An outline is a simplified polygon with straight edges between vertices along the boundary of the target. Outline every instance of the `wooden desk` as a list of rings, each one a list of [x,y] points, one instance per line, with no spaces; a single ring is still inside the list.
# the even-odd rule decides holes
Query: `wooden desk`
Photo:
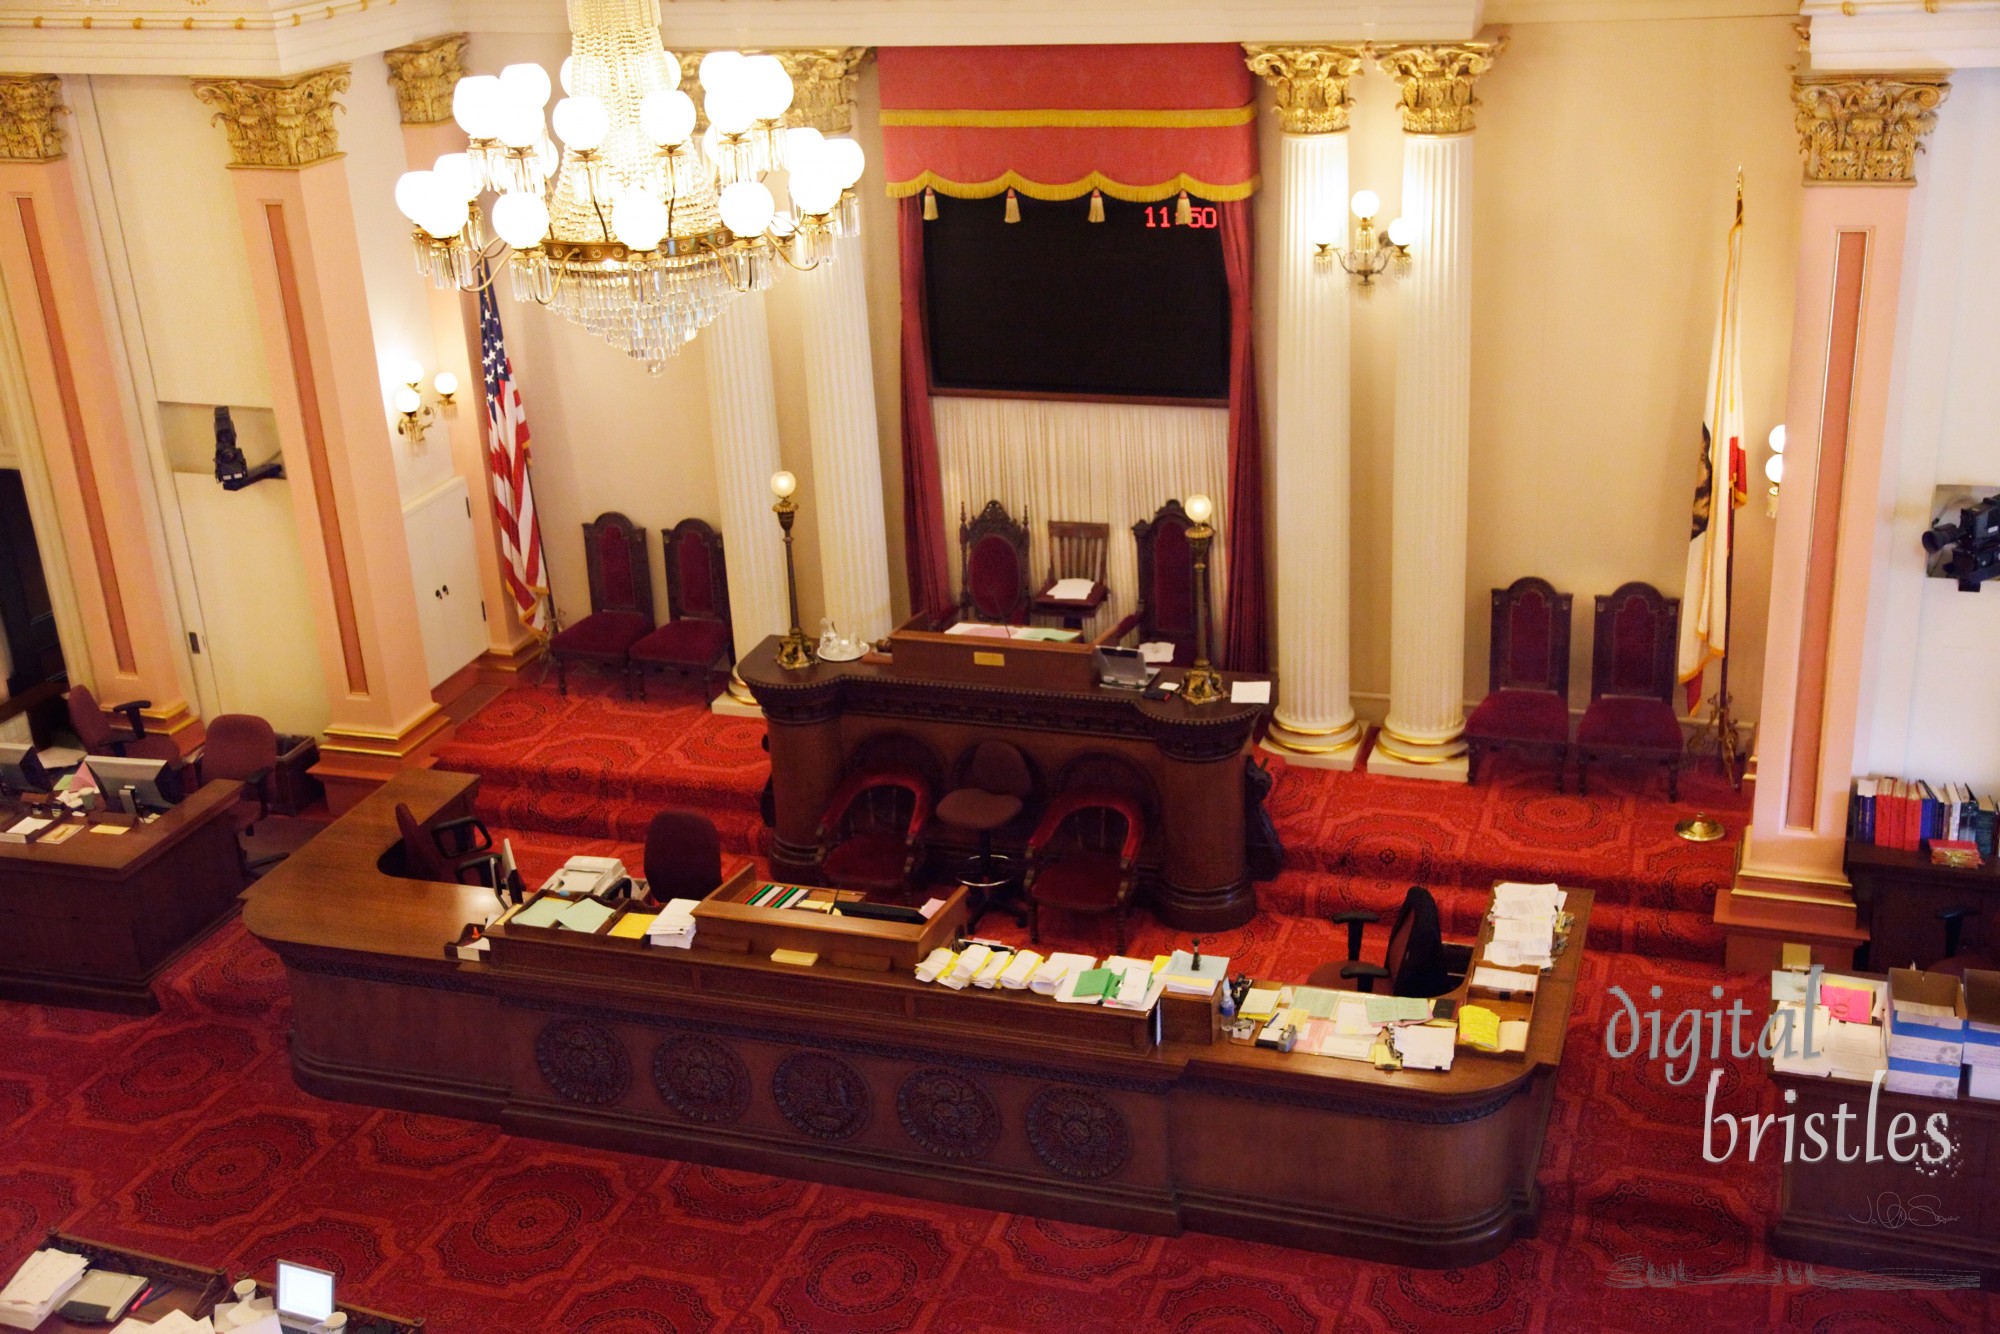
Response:
[[[1843,862],[1860,909],[1860,921],[1869,931],[1867,963],[1876,970],[1907,966],[1930,967],[1944,958],[1946,924],[1937,915],[1941,910],[1966,909],[1959,953],[1993,957],[2000,947],[2000,863],[1992,858],[1979,868],[1956,868],[1932,864],[1927,853],[1849,842]]]
[[[1329,1058],[1159,1038],[1151,1017],[1058,1003],[1028,994],[928,987],[903,974],[792,967],[695,948],[633,952],[593,938],[521,940],[496,932],[487,962],[446,962],[442,946],[497,907],[488,891],[392,878],[380,866],[396,839],[392,805],[403,800],[421,817],[464,808],[477,781],[468,775],[408,770],[365,800],[249,891],[245,923],[285,961],[293,999],[292,1061],[299,1086],[322,1097],[481,1119],[518,1133],[1152,1233],[1191,1229],[1427,1267],[1479,1263],[1533,1229],[1540,1203],[1536,1175],[1590,911],[1590,894],[1571,891],[1575,928],[1558,966],[1543,980],[1525,1057],[1460,1052],[1451,1072],[1389,1072]]]
[[[190,945],[204,936],[230,912],[245,883],[230,814],[242,784],[221,780],[207,784],[160,818],[111,837],[84,830],[60,845],[0,843],[0,998],[142,1013],[159,1010],[151,983]]]
[[[940,670],[920,675],[905,653],[895,662],[820,663],[796,672],[777,667],[775,636],[747,654],[737,669],[766,713],[777,819],[772,855],[774,875],[810,882],[814,874],[817,825],[833,792],[856,757],[868,751],[922,769],[942,795],[967,750],[981,741],[999,737],[1020,747],[1035,770],[1043,800],[1069,775],[1082,773],[1092,783],[1115,783],[1137,798],[1149,817],[1148,838],[1140,859],[1141,889],[1163,924],[1198,933],[1234,928],[1255,917],[1256,900],[1245,857],[1244,760],[1264,706],[1221,702],[1197,708],[1175,697],[1159,700],[1097,686],[1087,647],[916,634],[909,648]],[[991,684],[944,675],[950,654],[971,661],[974,654],[1002,657]],[[977,844],[969,833],[954,845],[951,832],[933,824],[933,849],[970,856]]]
[[[128,1311],[126,1315],[153,1322],[176,1310],[198,1320],[210,1316],[219,1302],[233,1299],[226,1271],[195,1266],[58,1232],[50,1232],[40,1248],[53,1248],[84,1256],[93,1267],[160,1280],[171,1286]],[[337,1309],[348,1313],[347,1334],[417,1334],[425,1327],[422,1319],[412,1321],[342,1302]],[[36,1334],[102,1334],[107,1326],[76,1324],[54,1315],[37,1328]],[[270,1284],[259,1282],[260,1295],[270,1295]]]

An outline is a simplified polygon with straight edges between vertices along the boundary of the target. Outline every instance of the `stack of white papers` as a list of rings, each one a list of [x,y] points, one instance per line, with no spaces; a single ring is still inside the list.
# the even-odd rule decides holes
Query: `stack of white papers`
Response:
[[[1025,990],[1044,962],[1043,956],[1032,950],[1016,951],[1006,968],[999,974],[998,983],[1001,988],[1012,990]]]
[[[1820,1039],[1816,1019],[1815,1043],[1824,1042],[1833,1075],[1865,1082],[1871,1081],[1874,1075],[1887,1069],[1887,1057],[1884,1028],[1879,1024],[1848,1023],[1829,1017],[1825,1037]]]
[[[983,989],[993,989],[998,985],[1004,973],[1012,964],[1014,956],[1010,950],[993,950],[971,980],[973,986]]]
[[[168,1312],[157,1320],[149,1322],[133,1317],[128,1317],[112,1330],[110,1334],[215,1334],[214,1324],[207,1318],[197,1320],[181,1312]],[[237,1328],[232,1334],[265,1334],[282,1330],[282,1324],[274,1313],[251,1325]]]
[[[1394,1036],[1394,1042],[1405,1069],[1450,1070],[1456,1045],[1457,1031],[1455,1026],[1448,1027],[1419,1024],[1398,1028]]]
[[[1030,983],[1031,989],[1040,995],[1055,996],[1067,990],[1073,977],[1095,966],[1095,957],[1070,953],[1058,953],[1048,957],[1034,973]]]
[[[1197,965],[1191,952],[1178,950],[1172,954],[1164,973],[1165,991],[1170,994],[1189,996],[1213,996],[1220,983],[1226,979],[1230,958],[1223,956],[1203,955]]]
[[[1165,641],[1142,642],[1138,647],[1144,663],[1154,665],[1164,665],[1171,664],[1175,655],[1175,644]]]
[[[1483,957],[1486,961],[1504,967],[1531,967],[1539,969],[1551,967],[1556,916],[1566,902],[1566,892],[1554,884],[1527,885],[1509,882],[1496,885],[1492,912],[1493,934]]]
[[[1104,1003],[1107,1008],[1139,1012],[1149,1011],[1162,995],[1164,988],[1164,980],[1151,972],[1150,967],[1127,968],[1115,994],[1106,997]]]
[[[1065,578],[1055,582],[1049,589],[1046,596],[1056,600],[1079,601],[1089,598],[1097,585],[1093,580],[1085,578]]]
[[[81,1280],[88,1266],[82,1256],[53,1249],[42,1249],[30,1256],[0,1292],[0,1324],[31,1330],[40,1325]]]
[[[647,937],[650,944],[656,947],[690,948],[697,929],[692,913],[700,900],[678,898],[669,901],[648,928]]]
[[[1773,1068],[1776,1072],[1805,1076],[1824,1077],[1832,1073],[1833,1062],[1827,1039],[1833,1019],[1826,1006],[1815,1007],[1812,1013],[1812,1050],[1808,1050],[1806,1035],[1807,1012],[1803,1000],[1781,1002],[1774,1012],[1765,1041],[1773,1050]]]
[[[941,946],[936,948],[922,961],[917,965],[914,974],[917,981],[928,983],[933,982],[956,962],[956,952],[947,947]]]
[[[971,983],[972,979],[986,964],[993,953],[991,947],[983,944],[971,944],[959,954],[951,969],[939,976],[938,980],[942,985],[955,990],[961,990]]]
[[[1519,971],[1498,967],[1475,966],[1469,984],[1472,988],[1501,993],[1520,993],[1533,994],[1536,990],[1539,978],[1539,973]]]

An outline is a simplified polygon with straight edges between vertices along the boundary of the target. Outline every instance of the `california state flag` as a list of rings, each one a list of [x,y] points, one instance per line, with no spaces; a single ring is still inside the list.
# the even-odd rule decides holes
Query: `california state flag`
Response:
[[[1710,366],[1680,624],[1678,675],[1687,688],[1687,709],[1691,715],[1700,703],[1705,668],[1727,653],[1729,604],[1729,555],[1733,538],[1733,512],[1747,497],[1746,457],[1743,445],[1742,369],[1739,306],[1743,208],[1739,189],[1735,219],[1729,232],[1727,265]],[[1717,505],[1718,481],[1727,488],[1729,503]]]

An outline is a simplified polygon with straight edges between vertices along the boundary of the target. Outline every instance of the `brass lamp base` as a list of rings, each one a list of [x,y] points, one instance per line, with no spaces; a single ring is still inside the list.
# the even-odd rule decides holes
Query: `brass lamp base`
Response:
[[[782,640],[776,658],[779,667],[789,670],[800,670],[813,666],[817,659],[815,648],[802,634],[794,632],[785,636]]]
[[[1675,830],[1678,836],[1687,841],[1701,843],[1717,841],[1724,837],[1725,830],[1721,822],[1704,812],[1698,812],[1695,817],[1676,823]]]
[[[1187,672],[1179,694],[1190,704],[1198,706],[1216,702],[1226,698],[1228,693],[1225,689],[1221,675],[1211,666],[1205,663],[1198,663]]]

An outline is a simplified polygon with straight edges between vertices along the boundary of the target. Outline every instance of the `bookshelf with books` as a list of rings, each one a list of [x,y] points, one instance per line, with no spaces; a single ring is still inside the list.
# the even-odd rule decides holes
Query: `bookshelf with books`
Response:
[[[1996,820],[2000,820],[2000,804],[1993,795],[1974,793],[1967,784],[1880,776],[1857,777],[1851,788],[1847,833],[1849,843],[1924,854],[1944,865],[1967,866],[1994,860]]]

